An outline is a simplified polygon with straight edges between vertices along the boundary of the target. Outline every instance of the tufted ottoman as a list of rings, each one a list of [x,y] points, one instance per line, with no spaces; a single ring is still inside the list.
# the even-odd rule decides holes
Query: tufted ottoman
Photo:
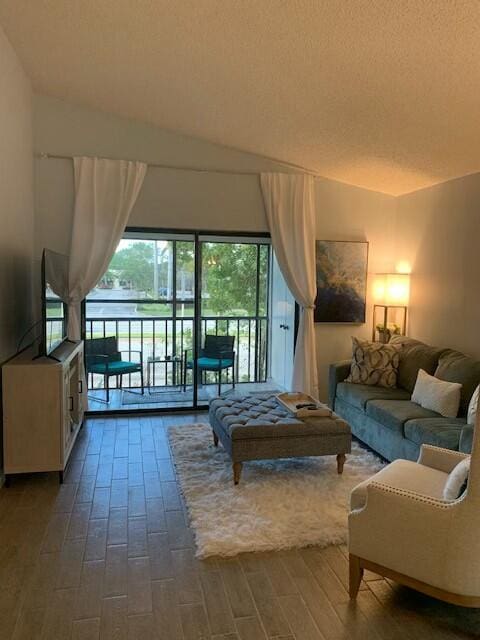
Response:
[[[304,419],[296,419],[277,403],[273,393],[227,398],[217,398],[211,401],[209,409],[209,417],[213,432],[214,443],[217,447],[219,439],[232,459],[234,482],[239,483],[243,462],[250,460],[327,455],[337,455],[337,473],[342,473],[346,455],[351,449],[351,432],[348,424],[333,413],[331,417],[315,417]]]

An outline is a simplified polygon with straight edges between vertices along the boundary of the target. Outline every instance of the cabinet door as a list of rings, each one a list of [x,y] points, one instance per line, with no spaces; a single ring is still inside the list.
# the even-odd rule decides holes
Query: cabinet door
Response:
[[[70,444],[72,433],[72,420],[71,416],[72,398],[70,391],[70,376],[69,367],[67,366],[63,372],[63,459],[65,462],[66,453]]]

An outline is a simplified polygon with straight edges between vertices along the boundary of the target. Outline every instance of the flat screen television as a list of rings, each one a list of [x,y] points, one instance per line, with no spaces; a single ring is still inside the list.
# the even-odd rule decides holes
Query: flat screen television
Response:
[[[42,276],[42,339],[40,349],[40,355],[49,356],[67,337],[68,306],[60,299],[68,291],[68,275],[69,257],[47,249],[43,249],[42,264],[41,268]]]

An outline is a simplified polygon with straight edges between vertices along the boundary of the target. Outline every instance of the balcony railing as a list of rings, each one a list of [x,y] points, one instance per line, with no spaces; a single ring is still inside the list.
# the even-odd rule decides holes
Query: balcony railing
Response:
[[[182,384],[175,361],[175,357],[183,359],[185,350],[189,350],[188,358],[192,358],[194,327],[194,319],[190,317],[86,317],[86,339],[113,336],[117,338],[120,351],[141,351],[143,356],[144,370],[144,380],[149,380],[152,387],[174,387]],[[228,335],[235,336],[236,368],[236,379],[239,383],[246,382],[267,382],[268,344],[268,321],[266,316],[203,316],[200,321],[202,341],[205,334]],[[123,387],[135,388],[140,386],[140,374],[124,376]],[[90,389],[103,387],[103,376],[91,375],[88,382]],[[214,383],[216,378],[214,373],[207,373],[202,383]],[[193,372],[188,369],[186,381],[190,386],[193,382]],[[113,389],[116,385],[116,380],[112,377],[110,385]],[[148,363],[149,360],[163,360],[159,362]]]

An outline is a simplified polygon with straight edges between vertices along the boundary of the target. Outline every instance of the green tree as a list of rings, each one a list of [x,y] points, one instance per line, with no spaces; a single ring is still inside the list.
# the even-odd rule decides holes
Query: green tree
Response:
[[[115,253],[109,266],[109,271],[114,273],[121,279],[129,282],[133,288],[140,292],[144,292],[148,295],[153,295],[154,242],[135,241],[128,246],[119,250]]]
[[[255,315],[257,295],[257,245],[249,244],[212,242],[202,244],[202,313],[224,315]],[[133,241],[128,246],[118,250],[113,257],[108,272],[130,283],[132,288],[154,298],[154,241]],[[193,242],[177,242],[176,248],[177,290],[181,290],[187,281],[192,282],[195,264]],[[266,314],[267,275],[268,271],[268,246],[261,246],[259,283],[260,313]],[[169,246],[159,255],[158,274],[159,294],[168,284],[168,265],[173,247]]]
[[[202,299],[203,313],[207,309],[218,315],[255,315],[256,311],[257,281],[257,246],[253,244],[205,243],[202,247]],[[265,297],[265,287],[261,286],[266,279],[268,256],[268,249],[262,247],[260,265],[260,290],[261,298]],[[260,305],[263,311],[267,301],[262,299]]]

